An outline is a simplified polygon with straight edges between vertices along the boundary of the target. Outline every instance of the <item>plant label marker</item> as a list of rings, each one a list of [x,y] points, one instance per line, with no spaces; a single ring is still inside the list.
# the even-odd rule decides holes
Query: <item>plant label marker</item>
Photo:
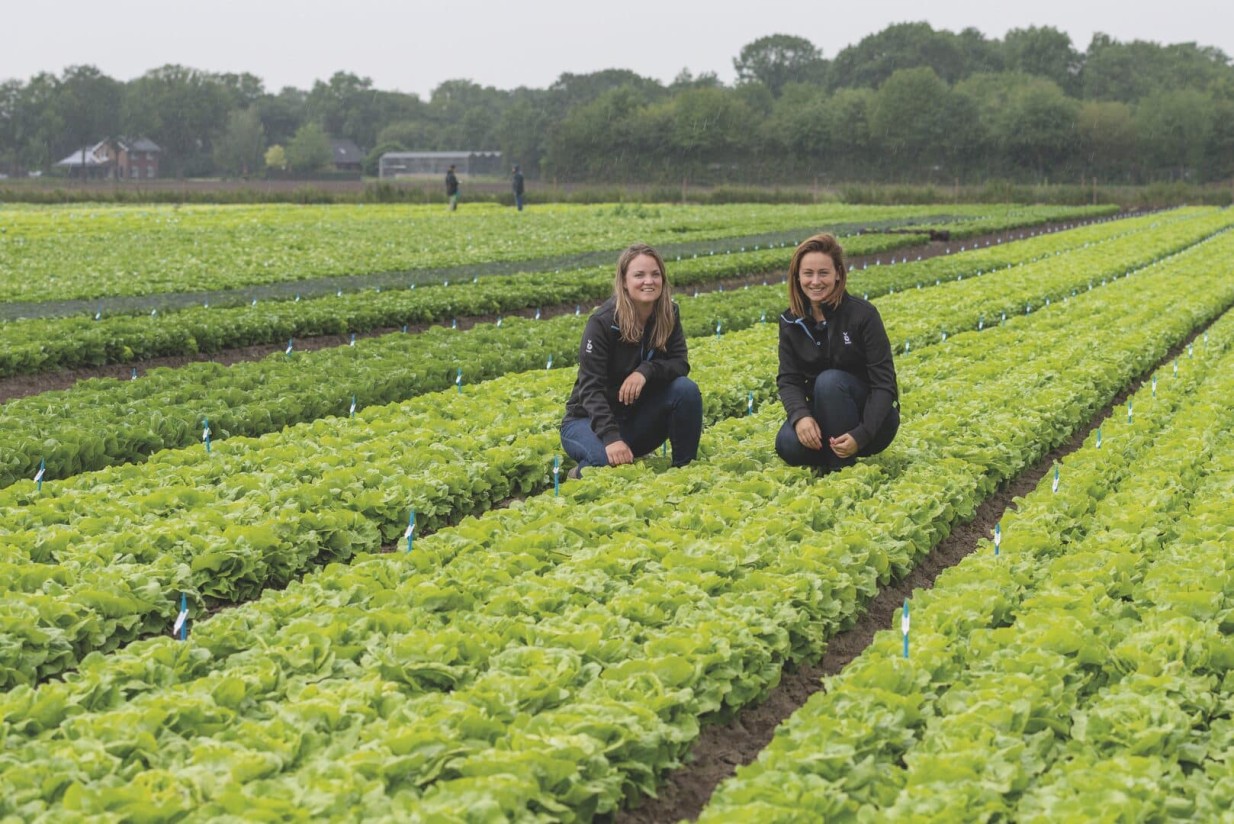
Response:
[[[354,347],[355,345],[356,337],[355,333],[351,333],[349,341],[349,346]]]
[[[761,313],[760,318],[760,323],[765,323],[766,321],[766,312],[764,309]]]
[[[752,391],[748,392],[747,407],[747,415],[749,416],[753,414],[754,408],[754,395]]]
[[[575,316],[579,316],[581,313],[581,305],[577,304],[576,303],[575,312]]]
[[[946,331],[942,331],[941,336],[941,341],[945,342],[947,339],[947,333]]]
[[[908,598],[905,599],[902,613],[901,624],[901,629],[903,637],[903,655],[906,660],[909,656],[910,613]]]
[[[462,378],[462,370],[460,366],[457,370],[456,377],[455,381],[458,393],[461,394]]]
[[[100,304],[94,316],[94,320],[97,321],[101,320],[102,309],[102,305]]]
[[[294,302],[300,302],[301,297],[299,293],[297,293],[294,298]]]
[[[1193,356],[1193,345],[1190,341],[1187,347],[1187,354],[1189,358]]]
[[[1152,397],[1156,397],[1157,383],[1157,377],[1155,373],[1152,377],[1151,386],[1151,393]]]
[[[905,344],[905,348],[904,350],[905,354],[909,354],[911,347],[911,342],[907,340],[906,340]]]
[[[410,553],[412,551],[413,545],[416,518],[414,509],[412,509],[410,513],[408,525],[407,529],[405,531],[404,536],[407,542],[407,547],[406,552]]]
[[[251,306],[255,307],[257,304],[257,299],[253,298],[251,302]]]
[[[552,473],[553,477],[554,491],[555,498],[560,495],[560,456],[554,456]]]
[[[1131,425],[1133,418],[1133,407],[1132,402],[1129,398],[1127,405],[1127,423]]]
[[[717,338],[721,337],[721,332],[722,326],[720,321],[717,321],[715,329],[715,333]]]
[[[137,380],[138,374],[136,367],[131,368],[131,375],[130,380],[133,381]]]
[[[1102,431],[1099,426],[1096,432],[1096,448],[1099,449],[1102,447]]]
[[[349,409],[349,417],[354,418],[357,404],[356,401],[356,396],[353,394],[351,398],[351,403]]]
[[[451,327],[453,329],[457,329],[457,318],[453,318],[452,320]]]
[[[984,327],[984,318],[983,316],[979,318],[979,320],[978,331],[982,331]]]
[[[668,443],[666,440],[662,445],[662,455],[667,457],[668,453]]]
[[[499,316],[496,320],[496,326],[497,328],[501,328],[503,324],[503,318]]]
[[[180,610],[173,626],[172,633],[173,637],[178,637],[181,641],[186,640],[187,636],[187,622],[188,616],[186,595],[182,591],[181,596]]]
[[[1056,494],[1058,492],[1060,480],[1060,474],[1058,465],[1055,464],[1052,483],[1052,492]]]
[[[1177,378],[1178,372],[1178,368],[1177,359],[1174,359],[1173,364],[1173,376]]]
[[[537,307],[534,318],[536,320],[540,320],[541,318],[541,308]]]
[[[202,434],[203,441],[207,454],[211,454],[211,431],[209,427],[207,418],[203,418],[203,436]]]
[[[545,370],[551,370],[553,362],[553,355],[550,353],[547,359]]]
[[[1006,314],[1007,313],[1003,312],[1001,313],[1000,326],[1005,325],[1006,321]]]
[[[287,346],[285,350],[285,355],[289,357],[293,351],[293,339],[290,337]]]
[[[407,324],[403,324],[401,330],[403,334],[406,334],[408,330],[408,326]]]
[[[41,489],[46,469],[45,462],[45,458],[41,458],[39,468],[34,477],[37,487],[37,491],[41,493]]]

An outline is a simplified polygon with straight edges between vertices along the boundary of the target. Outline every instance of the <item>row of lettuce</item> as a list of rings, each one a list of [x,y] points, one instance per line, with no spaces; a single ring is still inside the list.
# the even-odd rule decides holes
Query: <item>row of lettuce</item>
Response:
[[[524,273],[509,277],[472,277],[383,290],[344,291],[311,300],[267,300],[228,307],[204,305],[148,315],[89,315],[21,320],[0,324],[0,376],[39,373],[56,369],[129,363],[162,356],[190,356],[243,346],[283,344],[293,338],[356,333],[516,311],[600,301],[611,291],[611,265],[566,271]],[[738,276],[786,268],[789,251],[782,246],[743,248],[672,261],[672,282],[683,288]],[[1045,219],[1103,218],[1103,210],[1094,208],[1089,214],[1060,211],[1026,214],[1013,210],[951,226],[958,234],[977,233],[1033,225]],[[876,255],[926,239],[926,235],[857,235],[846,239],[851,255]]]
[[[568,370],[537,370],[360,411],[355,419],[331,416],[254,439],[242,437],[157,453],[147,462],[51,482],[23,480],[0,493],[0,578],[9,594],[0,612],[7,632],[23,641],[0,652],[0,684],[31,682],[73,668],[82,657],[167,628],[175,615],[180,592],[199,607],[247,600],[269,586],[284,586],[312,567],[381,546],[404,530],[414,508],[421,535],[512,496],[544,488],[557,444],[555,428],[573,376]],[[1170,231],[1135,232],[1022,266],[886,296],[881,302],[891,337],[912,352],[956,334],[1062,300],[1109,280],[1183,246],[1185,255],[1209,255],[1224,235],[1196,245],[1192,221],[1182,221]],[[696,339],[691,354],[709,422],[741,414],[775,396],[775,324],[758,324],[745,332]],[[120,430],[101,428],[102,444]],[[1169,241],[1173,230],[1187,241]]]
[[[923,206],[853,206],[835,203],[811,205],[662,206],[650,209],[571,205],[546,206],[523,214],[491,208],[472,208],[464,214],[417,206],[330,205],[197,206],[5,208],[0,216],[0,302],[57,301],[217,290],[361,274],[391,273],[501,261],[529,260],[622,248],[634,238],[657,244],[715,240],[721,250],[737,225],[748,235],[795,231],[807,226],[870,224],[989,232],[988,225],[1024,225],[1111,212],[1109,207],[1038,207],[973,205]]]
[[[1234,486],[1234,353],[1234,317],[1226,315],[1174,366],[1165,366],[1060,465],[1057,485],[1051,475],[1002,518],[998,554],[989,541],[911,600],[908,657],[899,629],[881,632],[867,650],[784,724],[758,761],[721,786],[700,821],[769,823],[808,820],[1088,820],[1109,804],[1120,820],[1222,820],[1234,805],[1232,726],[1234,647],[1228,632],[1234,609],[1234,565],[1228,549],[1234,530],[1230,493]]]
[[[155,369],[134,380],[96,379],[79,383],[70,389],[12,401],[0,408],[0,488],[44,470],[44,479],[61,478],[123,462],[138,461],[160,449],[185,446],[200,440],[208,422],[214,441],[235,435],[255,436],[327,415],[343,415],[359,409],[531,369],[574,365],[584,317],[580,313],[541,320],[513,318],[464,330],[436,326],[418,334],[395,333],[313,352],[282,351],[261,360],[224,367],[213,362]],[[1019,264],[1028,268],[1022,277],[1023,295],[1009,292],[1004,306],[992,308],[987,317],[969,318],[974,326],[1086,285],[1081,277],[1109,278],[1140,267],[1197,242],[1234,222],[1230,215],[1212,210],[1179,210],[1171,214],[1110,222],[926,260],[875,266],[852,274],[852,290],[872,298],[987,273]],[[782,283],[691,296],[688,289],[679,292],[683,323],[689,336],[704,337],[736,331],[775,317],[787,303]],[[896,343],[921,342],[922,335],[953,333],[966,327],[958,323],[904,328]],[[1057,261],[1069,271],[1056,290],[1042,292],[1035,284]]]
[[[825,480],[780,466],[769,446],[781,416],[775,405],[710,426],[699,463],[672,471],[647,462],[608,471],[419,539],[410,553],[378,554],[327,566],[280,591],[196,623],[186,642],[163,636],[89,658],[63,680],[9,689],[0,699],[0,813],[37,821],[70,818],[165,820],[329,818],[463,820],[467,817],[590,820],[655,787],[658,776],[681,761],[705,719],[720,717],[765,695],[787,662],[814,658],[884,582],[908,569],[997,486],[1062,441],[1180,339],[1234,305],[1234,282],[1226,269],[1234,238],[1228,233],[1147,270],[978,332],[964,332],[899,358],[906,425],[892,450]],[[731,368],[759,358],[766,343],[752,329],[748,348],[728,350]]]

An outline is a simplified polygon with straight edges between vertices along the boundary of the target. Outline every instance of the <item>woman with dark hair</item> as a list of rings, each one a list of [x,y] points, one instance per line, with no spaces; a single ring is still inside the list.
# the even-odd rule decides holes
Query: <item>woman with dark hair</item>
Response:
[[[835,470],[855,463],[856,458],[876,454],[889,447],[899,428],[898,389],[889,340],[877,309],[870,303],[846,292],[847,272],[842,247],[831,234],[817,234],[799,244],[790,262],[788,281],[790,308],[780,316],[778,390],[788,418],[776,436],[776,451],[786,463]]]
[[[634,244],[620,254],[615,275],[613,296],[594,311],[585,327],[580,348],[578,374],[561,427],[561,442],[567,454],[578,463],[567,476],[577,479],[585,467],[627,464],[658,447],[667,438],[671,445],[673,466],[683,466],[696,458],[702,425],[702,403],[698,386],[686,376],[690,370],[678,306],[672,302],[662,257],[648,245]]]

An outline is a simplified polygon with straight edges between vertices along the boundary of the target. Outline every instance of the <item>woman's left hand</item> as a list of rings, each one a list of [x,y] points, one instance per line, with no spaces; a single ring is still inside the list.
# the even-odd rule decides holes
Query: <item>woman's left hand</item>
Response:
[[[846,433],[829,439],[829,443],[832,450],[839,458],[846,459],[855,455],[858,451],[858,447],[857,443],[853,437]]]
[[[639,372],[635,371],[630,374],[625,380],[619,389],[618,399],[622,404],[629,405],[633,404],[639,397],[646,383],[646,377]]]

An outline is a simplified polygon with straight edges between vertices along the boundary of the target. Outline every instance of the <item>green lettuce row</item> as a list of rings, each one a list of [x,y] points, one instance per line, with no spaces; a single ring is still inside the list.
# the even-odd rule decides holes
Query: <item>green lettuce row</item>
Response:
[[[1100,449],[1091,434],[1086,447],[1063,461],[1057,494],[1051,476],[1004,517],[1000,557],[985,540],[976,553],[912,599],[912,659],[900,658],[900,633],[884,630],[871,647],[785,724],[756,764],[742,769],[716,792],[700,821],[789,821],[801,815],[851,817],[858,814],[940,821],[959,814],[1024,819],[1025,808],[1015,803],[1064,752],[1085,693],[1100,692],[1111,675],[1105,666],[1134,613],[1108,599],[1125,598],[1138,554],[1153,551],[1203,477],[1188,467],[1211,458],[1213,437],[1227,431],[1234,415],[1225,402],[1232,389],[1234,318],[1228,315],[1211,328],[1212,344],[1181,364],[1179,378],[1162,368],[1160,390],[1148,383],[1131,399],[1134,421],[1127,422],[1120,408],[1103,423]],[[1082,593],[1061,594],[1051,587],[1079,582],[1111,590],[1102,606]],[[1130,725],[1119,733],[1143,747],[1162,743]],[[1050,810],[1043,820],[1066,820],[1066,804]],[[1189,601],[1212,607],[1211,584],[1206,595]]]
[[[281,427],[350,409],[353,397],[358,409],[452,386],[460,368],[469,383],[551,362],[559,366],[574,365],[582,319],[563,317],[534,323],[514,318],[500,330],[487,325],[467,331],[433,329],[416,336],[389,335],[370,341],[289,357],[279,355],[226,368],[210,363],[154,370],[137,381],[92,380],[67,390],[9,402],[0,409],[0,488],[45,468],[45,481],[141,458],[159,449],[186,446],[201,437],[202,420],[210,420],[212,436],[259,435]],[[1050,257],[1083,247],[1074,265],[1098,258],[1091,275],[1110,277],[1196,241],[1227,221],[1224,215],[1209,213],[1170,215],[1168,222],[1180,221],[1165,243],[1154,237],[1143,249],[1125,248],[1123,257],[1100,250],[1164,220],[1143,218],[1116,226],[1090,227],[1050,236],[1050,246],[1029,243],[1022,250],[1044,269]],[[782,286],[765,286],[682,299],[683,322],[690,336],[740,329],[778,313],[785,301]],[[958,278],[990,271],[1015,255],[1015,243],[909,266],[886,266],[854,279],[854,287],[876,295],[921,284],[932,274]],[[1033,289],[1028,298],[1041,301],[1052,296]]]
[[[669,206],[639,210],[605,206],[551,205],[527,214],[478,205],[461,215],[417,206],[346,205],[337,206],[85,207],[4,210],[4,242],[0,249],[0,300],[11,302],[172,293],[212,288],[231,288],[364,273],[388,273],[493,261],[515,261],[621,248],[634,236],[655,243],[723,241],[733,236],[733,225],[755,235],[840,222],[909,224],[950,219],[961,226],[981,218],[1032,223],[1108,212],[1110,207],[947,206],[948,216],[938,216],[939,206],[874,207],[823,204],[806,206],[793,205]]]
[[[905,568],[1005,475],[1049,446],[1204,313],[1184,306],[1141,306],[1134,285],[1126,282],[998,330],[952,338],[951,383],[921,388],[935,399],[919,428],[906,428],[903,447],[818,485],[807,472],[761,473],[778,416],[773,409],[731,424],[735,437],[704,464],[655,478],[639,467],[615,470],[571,487],[567,499],[539,499],[474,523],[490,527],[486,544],[459,528],[438,532],[411,556],[413,568],[389,558],[326,571],[199,625],[190,643],[147,642],[88,665],[67,683],[9,692],[3,717],[13,731],[66,726],[46,741],[61,765],[105,723],[112,730],[113,763],[136,763],[163,787],[168,816],[213,795],[205,816],[251,804],[252,815],[331,814],[328,797],[307,798],[294,787],[335,787],[339,803],[376,804],[365,816],[409,808],[449,810],[471,796],[512,813],[561,808],[582,816],[606,809],[680,755],[703,713],[753,699],[775,678],[796,634],[804,647],[819,648],[824,629],[850,620],[857,602],[895,569]],[[87,788],[62,769],[48,792],[72,810],[128,809],[139,800],[123,766],[111,779],[96,760],[100,782]],[[37,760],[33,746],[12,757],[5,798],[28,814],[38,813],[24,764]],[[871,501],[861,482],[899,464],[916,466],[916,475]],[[470,683],[462,683],[471,649],[496,634],[508,644]],[[1185,268],[1162,285],[1194,282],[1213,312],[1221,282]],[[502,589],[470,606],[489,622],[464,627],[466,588],[488,582]],[[1083,318],[1090,321],[1056,347],[1043,345]],[[246,623],[259,628],[260,648],[234,633]],[[1045,367],[1061,377],[1038,387],[1031,378]],[[191,728],[208,718],[208,738],[195,737]],[[565,615],[552,608],[565,598],[576,605]],[[285,768],[300,771],[285,781],[269,778]],[[549,569],[527,581],[527,572],[541,563]],[[157,672],[159,690],[140,687]],[[93,721],[90,711],[118,707]],[[449,556],[438,570],[437,546]]]
[[[315,482],[323,457],[319,434],[332,432],[335,424],[292,430],[252,445],[222,445],[209,457],[203,449],[169,453],[139,471],[122,471],[51,486],[63,494],[42,497],[30,482],[14,487],[13,507],[5,507],[10,626],[25,642],[11,652],[7,678],[22,681],[64,671],[92,649],[105,650],[147,633],[176,613],[175,592],[187,591],[192,599],[228,602],[252,597],[268,581],[280,586],[299,570],[372,545],[377,535],[368,522],[375,521],[389,541],[403,529],[408,508],[417,509],[420,528],[433,528],[473,509],[483,509],[528,484],[542,483],[556,441],[550,431],[560,413],[558,404],[569,383],[551,389],[539,388],[528,397],[525,415],[539,409],[532,428],[534,448],[501,449],[489,458],[484,453],[524,434],[525,425],[490,427],[485,411],[499,398],[524,397],[495,383],[467,402],[446,393],[451,405],[478,407],[472,412],[451,412],[447,427],[459,451],[432,452],[441,431],[434,397],[418,406],[428,417],[406,419],[412,410],[400,407],[401,418],[391,426],[381,412],[373,420],[389,437],[352,429],[341,447],[329,450],[350,467],[358,456],[369,466],[365,472],[343,469],[332,473],[329,488]],[[949,313],[968,312],[971,327],[979,309],[990,301],[1023,300],[1022,287],[1067,289],[1056,282],[1068,268],[1055,264],[1049,276],[1031,271],[998,274],[1003,285],[978,279],[943,287],[965,295],[925,304],[918,293],[899,298],[912,330],[912,307],[917,304],[917,333],[931,341]],[[709,407],[708,419],[743,412],[749,391],[760,401],[774,395],[774,347],[770,340],[744,365],[747,374],[734,388],[732,368],[721,366],[711,390],[706,368],[699,372]],[[456,476],[461,465],[488,479],[478,484],[441,480]],[[707,340],[695,362],[708,364],[707,349],[722,342]],[[253,509],[256,494],[268,503],[269,517]],[[403,434],[416,420],[423,434],[416,439]],[[468,435],[465,426],[478,426],[485,436]],[[404,477],[404,483],[390,488],[389,476]],[[406,454],[427,455],[428,459],[406,460]],[[46,564],[30,569],[29,558]]]
[[[937,206],[762,205],[746,204],[714,207],[669,206],[640,210],[609,206],[550,205],[527,214],[478,206],[465,215],[411,206],[251,206],[194,207],[6,209],[0,216],[5,231],[0,242],[0,302],[58,301],[115,296],[152,295],[286,283],[314,279],[401,272],[473,264],[563,257],[622,248],[634,237],[653,244],[713,243],[722,250],[738,225],[744,234],[781,233],[812,225],[878,224],[972,232],[1107,214],[1117,210],[1110,206],[1084,207],[949,205],[941,216]]]
[[[264,301],[254,306],[195,308],[148,317],[108,316],[95,321],[87,317],[29,320],[0,324],[0,376],[42,372],[62,368],[133,362],[154,357],[214,352],[231,347],[282,343],[289,338],[361,332],[410,324],[446,321],[453,317],[479,315],[603,299],[611,290],[612,267],[597,267],[581,271],[530,274],[456,282],[447,288],[425,285],[421,288],[360,292],[306,301]],[[758,271],[781,270],[786,264],[787,250],[780,248],[698,257],[673,262],[671,272],[674,284],[688,286]],[[926,240],[926,236],[865,235],[845,239],[850,254],[873,254]],[[1043,222],[1039,215],[1013,212],[1007,217],[981,223],[981,230]]]

